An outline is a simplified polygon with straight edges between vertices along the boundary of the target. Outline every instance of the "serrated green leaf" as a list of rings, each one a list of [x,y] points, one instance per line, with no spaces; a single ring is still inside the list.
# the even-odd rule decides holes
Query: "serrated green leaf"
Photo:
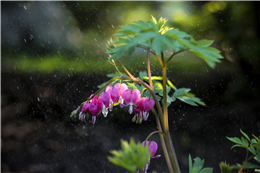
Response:
[[[188,93],[191,89],[187,88],[182,88],[175,90],[175,91],[173,95],[173,97],[177,97],[176,98],[181,95]]]
[[[235,147],[239,147],[248,149],[248,146],[239,144],[235,144],[237,145],[234,145],[230,148],[233,149]]]
[[[200,171],[198,172],[201,173],[212,173],[213,172],[213,168],[209,168],[207,167],[205,168],[204,168]]]
[[[140,26],[132,24],[127,24],[129,25],[123,26],[120,27],[124,30],[122,31],[128,31],[132,33],[127,35],[135,34],[139,33],[142,29]]]
[[[180,31],[177,29],[170,29],[172,30],[168,30],[165,34],[167,36],[176,40],[176,39],[185,38],[192,37],[190,35],[184,32]]]
[[[183,96],[179,96],[179,97],[176,98],[180,100],[180,101],[184,102],[193,106],[198,106],[195,102],[194,103],[190,97]]]
[[[192,38],[191,37],[191,41],[197,44],[197,47],[209,47],[211,45],[213,44],[211,43],[215,42],[213,40],[209,40],[203,39],[205,40],[196,41]]]
[[[249,148],[248,149],[248,150],[255,155],[257,154],[255,149],[251,144]]]
[[[156,36],[153,40],[152,45],[151,49],[152,48],[156,54],[160,54],[161,50],[162,52],[164,48],[164,44],[162,40],[163,38],[163,36],[160,35]]]
[[[129,44],[130,42],[128,39],[124,38],[118,38],[118,41],[122,43],[126,43]]]
[[[227,137],[227,139],[233,142],[238,144],[243,145],[242,141],[238,138],[236,137]]]
[[[133,38],[133,42],[137,44],[138,43],[139,43],[149,40],[153,38],[157,35],[159,35],[157,33],[153,32],[143,32],[145,33],[141,33],[136,36]]]
[[[194,160],[193,169],[192,167],[192,172],[193,172],[196,173],[194,172],[199,172],[202,168],[204,164],[204,159],[202,160],[198,157],[197,156]]]
[[[130,46],[126,51],[127,55],[129,56],[133,55],[132,54],[135,50],[135,46]]]
[[[134,21],[133,23],[139,26],[143,29],[145,29],[149,28],[149,25],[147,24],[148,23],[141,20],[137,21]]]
[[[189,173],[212,173],[213,169],[211,168],[207,168],[209,167],[202,169],[204,164],[204,160],[202,160],[198,157],[197,156],[194,160],[194,164],[192,164],[192,160],[190,154],[189,157]]]
[[[260,136],[259,138],[254,135],[252,135],[258,142],[260,142],[260,138],[259,140]]]
[[[112,163],[118,166],[122,167],[131,172],[136,172],[138,168],[142,168],[145,166],[149,159],[151,154],[152,153],[148,152],[148,146],[143,147],[141,143],[140,142],[136,144],[133,139],[131,139],[129,144],[127,141],[121,140],[121,150],[118,151],[114,150],[109,152],[115,156],[112,157],[108,156],[108,160]]]
[[[249,144],[248,140],[243,137],[241,137],[241,140],[245,146],[248,146]]]

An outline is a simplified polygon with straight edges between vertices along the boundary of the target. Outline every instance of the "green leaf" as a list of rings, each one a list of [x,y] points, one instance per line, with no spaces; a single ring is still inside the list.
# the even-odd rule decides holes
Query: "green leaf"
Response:
[[[243,145],[243,143],[239,138],[235,137],[227,137],[227,139],[233,142],[238,144]]]
[[[157,33],[153,32],[143,32],[145,33],[141,33],[134,37],[133,40],[134,43],[139,43],[149,40],[153,38],[157,35],[159,35]]]
[[[173,85],[171,81],[169,80],[167,80],[167,83],[172,89],[177,90],[177,87]]]
[[[139,71],[139,78],[142,79],[145,77],[149,76],[148,75],[146,71]]]
[[[205,40],[196,41],[192,38],[191,37],[191,42],[195,42],[197,45],[197,47],[209,47],[211,45],[213,44],[211,43],[215,42],[213,40],[209,40],[203,39]]]
[[[171,97],[168,95],[167,96],[167,108],[173,101],[177,100],[175,98]],[[162,105],[163,103],[163,98],[162,100]]]
[[[260,136],[259,138],[254,135],[252,135],[258,142],[260,142],[260,138],[259,140]]]
[[[135,142],[132,138],[130,141],[130,145],[127,141],[121,140],[121,150],[115,151],[117,150],[110,151],[110,152],[113,156],[114,157],[109,156],[108,159],[110,162],[116,165],[124,168],[129,171],[133,173],[137,171],[138,167],[142,169],[146,164],[150,158],[151,152],[148,152],[148,146],[143,147],[141,143],[135,143]]]
[[[170,29],[172,30],[168,30],[165,34],[167,36],[176,40],[176,39],[185,38],[192,37],[190,35],[184,32],[180,31],[177,29]]]
[[[175,91],[173,95],[173,97],[177,97],[184,94],[188,93],[190,90],[189,88],[182,88],[175,90]]]
[[[248,149],[249,151],[255,155],[257,155],[255,148],[251,145],[250,146]]]
[[[129,56],[133,55],[132,54],[135,50],[135,46],[130,46],[126,51],[127,55]]]
[[[243,137],[241,137],[241,139],[244,145],[247,146],[249,145],[249,142]]]
[[[235,147],[239,147],[248,149],[248,146],[239,144],[235,144],[237,145],[234,145],[230,148],[233,149]]]
[[[163,38],[163,36],[159,35],[157,36],[156,36],[152,43],[152,47],[151,47],[154,51],[156,54],[160,54],[161,50],[162,52],[164,48],[164,44],[162,40]]]
[[[189,154],[189,173],[212,173],[213,169],[211,168],[207,168],[209,167],[202,169],[204,164],[204,159],[202,160],[198,157],[197,156],[194,160],[194,164],[192,164],[191,156]]]
[[[201,173],[212,173],[213,172],[213,168],[209,168],[207,167],[205,168],[204,168],[200,171],[198,172]]]

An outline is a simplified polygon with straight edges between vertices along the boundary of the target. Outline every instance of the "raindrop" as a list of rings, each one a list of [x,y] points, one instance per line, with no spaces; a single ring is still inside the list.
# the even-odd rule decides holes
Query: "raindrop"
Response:
[[[27,7],[25,5],[23,6],[26,11],[27,9]]]
[[[25,43],[27,43],[26,39],[24,39]]]
[[[19,86],[17,86],[18,91],[19,90]]]
[[[37,97],[37,100],[40,101],[39,97]]]
[[[68,77],[70,77],[70,74],[68,74]]]

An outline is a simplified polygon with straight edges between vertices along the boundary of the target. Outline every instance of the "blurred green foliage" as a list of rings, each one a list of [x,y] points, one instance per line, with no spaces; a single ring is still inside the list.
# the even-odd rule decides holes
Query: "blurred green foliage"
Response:
[[[259,8],[259,2],[237,2],[227,1],[193,2],[184,1],[182,2],[161,1],[157,2],[122,2],[118,1],[110,2],[95,2],[91,1],[87,2],[66,2],[2,2],[2,49],[1,54],[2,70],[15,71],[33,72],[74,71],[85,73],[97,72],[101,73],[105,72],[109,73],[114,71],[113,67],[105,63],[108,57],[105,53],[106,47],[106,43],[119,28],[119,26],[128,24],[134,21],[143,20],[147,22],[152,14],[155,18],[164,17],[168,19],[168,24],[191,35],[196,39],[208,39],[215,40],[213,46],[221,50],[222,54],[225,58],[224,63],[217,65],[222,69],[228,69],[231,63],[238,69],[242,69],[245,74],[251,76],[252,80],[256,77],[260,75],[260,65],[259,60],[260,52],[259,47],[260,43]],[[184,53],[175,58],[171,63],[175,67],[181,64],[181,70],[192,68],[196,73],[205,70],[203,62],[188,53]],[[138,69],[143,69],[145,60],[143,51],[137,50],[126,63],[126,67],[133,66]],[[10,9],[17,11],[10,15]],[[12,23],[15,27],[10,27]],[[155,63],[154,68],[158,68]],[[164,52],[169,54],[172,52]]]

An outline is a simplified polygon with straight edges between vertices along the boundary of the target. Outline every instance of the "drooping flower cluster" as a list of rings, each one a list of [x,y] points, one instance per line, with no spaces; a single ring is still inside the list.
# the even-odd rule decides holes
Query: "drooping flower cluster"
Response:
[[[151,153],[151,158],[153,158],[153,159],[161,157],[161,155],[154,156],[158,148],[158,146],[156,142],[154,141],[148,142],[150,141],[146,141],[146,144],[145,141],[143,141],[142,144],[144,146],[149,145],[148,151],[152,152]],[[146,173],[150,164],[150,158],[149,160],[144,168],[142,168],[142,172]],[[140,168],[137,172],[138,173],[140,172]]]
[[[91,100],[84,102],[83,106],[78,108],[76,112],[79,113],[79,119],[83,121],[87,117],[89,116],[89,111],[92,115],[92,122],[94,125],[96,121],[96,117],[101,111],[103,115],[105,118],[108,114],[108,110],[111,111],[113,110],[113,106],[119,104],[121,108],[124,107],[129,106],[129,111],[128,111],[131,115],[134,111],[134,116],[132,120],[140,123],[144,120],[146,121],[147,120],[149,115],[149,111],[154,107],[155,101],[151,98],[145,97],[141,97],[141,94],[139,90],[135,89],[131,90],[132,89],[128,89],[127,85],[124,83],[117,83],[113,86],[107,86],[104,93],[103,91],[100,95],[101,96],[96,95],[94,96],[93,94],[90,96]]]

